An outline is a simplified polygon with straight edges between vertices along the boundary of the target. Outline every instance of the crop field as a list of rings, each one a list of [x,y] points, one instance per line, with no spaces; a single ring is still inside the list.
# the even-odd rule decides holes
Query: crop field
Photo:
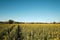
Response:
[[[60,40],[60,24],[0,24],[0,40]]]

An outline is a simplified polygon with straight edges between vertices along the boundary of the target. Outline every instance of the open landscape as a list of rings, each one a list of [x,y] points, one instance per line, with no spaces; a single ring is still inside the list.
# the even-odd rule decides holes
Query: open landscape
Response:
[[[60,40],[60,24],[0,24],[0,40]]]
[[[0,0],[0,40],[60,40],[60,0]]]

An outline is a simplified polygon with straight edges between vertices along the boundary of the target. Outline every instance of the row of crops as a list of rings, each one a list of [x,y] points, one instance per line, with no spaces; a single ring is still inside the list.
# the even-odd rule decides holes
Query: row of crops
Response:
[[[22,24],[16,25],[17,24],[13,25],[9,25],[4,27],[5,26],[0,26],[0,40],[60,40],[60,25],[57,24],[51,25],[46,24],[48,25],[43,24],[45,25],[39,24],[40,25],[36,24]]]
[[[47,25],[49,24],[45,25],[40,24],[42,25],[38,25],[34,24],[36,25],[32,24],[34,25],[30,24],[32,25],[20,25],[23,27],[21,27],[24,38],[24,40],[60,40],[60,25],[55,24],[53,25]]]
[[[22,40],[21,36],[22,37],[21,35],[23,34],[19,31],[21,31],[20,26],[12,25],[11,26],[5,27],[0,26],[0,40]]]

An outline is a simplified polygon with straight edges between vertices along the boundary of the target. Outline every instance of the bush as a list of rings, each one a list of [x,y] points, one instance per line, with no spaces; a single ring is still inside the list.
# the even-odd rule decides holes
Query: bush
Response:
[[[13,24],[15,22],[13,20],[9,20],[9,24]]]

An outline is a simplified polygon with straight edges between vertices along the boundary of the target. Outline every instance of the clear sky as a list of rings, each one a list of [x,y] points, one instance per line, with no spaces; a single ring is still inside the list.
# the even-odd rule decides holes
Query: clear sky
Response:
[[[60,0],[0,0],[0,21],[6,21],[10,19],[21,22],[53,22],[54,21],[59,22],[60,20]]]

